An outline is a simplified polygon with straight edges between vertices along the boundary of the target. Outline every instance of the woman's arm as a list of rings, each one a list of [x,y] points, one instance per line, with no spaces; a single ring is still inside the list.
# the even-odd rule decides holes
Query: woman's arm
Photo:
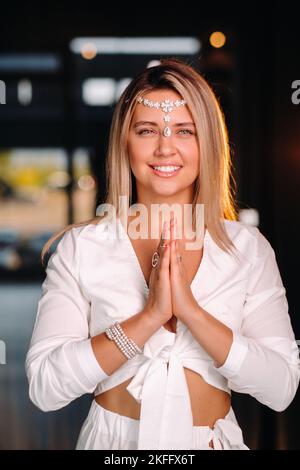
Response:
[[[77,227],[65,233],[56,250],[49,260],[47,268],[47,276],[42,285],[42,296],[38,304],[38,309],[32,337],[26,359],[25,367],[29,383],[29,395],[34,404],[42,410],[47,411],[60,409],[78,397],[86,393],[92,393],[98,384],[121,366],[127,359],[114,342],[109,340],[103,332],[91,339],[89,335],[90,304],[78,282],[78,266]],[[141,347],[160,325],[158,321],[145,311],[135,315],[121,324],[128,335]]]
[[[125,334],[130,338],[141,348],[143,347],[146,342],[161,326],[161,320],[149,311],[144,310],[132,316],[124,322],[119,322]],[[91,339],[92,348],[95,356],[98,362],[104,369],[108,375],[108,376],[112,374],[124,364],[128,360],[122,352],[115,344],[114,342],[108,339],[105,333],[101,333]]]
[[[300,365],[298,349],[290,319],[287,300],[276,260],[275,253],[267,239],[255,227],[254,231],[256,242],[255,253],[249,275],[241,332],[233,331],[221,322],[200,307],[187,315],[182,319],[201,345],[214,360],[214,368],[228,379],[228,384],[231,389],[237,392],[250,394],[263,404],[278,412],[286,409],[292,401],[298,388],[300,377]]]

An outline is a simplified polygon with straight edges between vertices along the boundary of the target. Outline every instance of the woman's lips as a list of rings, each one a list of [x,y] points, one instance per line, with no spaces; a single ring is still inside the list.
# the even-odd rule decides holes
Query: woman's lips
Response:
[[[170,178],[178,174],[182,167],[181,167],[174,171],[170,172],[164,172],[156,169],[152,167],[150,167],[154,173],[158,176],[165,178]]]

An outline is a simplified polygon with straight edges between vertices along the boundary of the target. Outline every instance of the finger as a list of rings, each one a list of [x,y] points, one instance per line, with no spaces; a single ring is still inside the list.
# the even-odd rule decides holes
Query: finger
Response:
[[[160,268],[162,272],[166,272],[169,273],[170,255],[170,246],[169,242],[167,242],[165,247],[162,249],[163,251],[161,258]]]
[[[172,240],[171,243],[171,254],[170,252],[171,260],[171,271],[172,275],[176,278],[180,275],[180,268],[179,263],[177,257],[176,240]]]
[[[164,225],[164,229],[162,234],[162,238],[164,242],[164,243],[170,240],[170,221],[165,221]]]
[[[163,266],[167,265],[169,268],[169,258],[167,254],[170,249],[165,252],[166,246],[168,244],[169,240],[169,233],[170,229],[168,220],[164,224],[159,243],[156,250],[156,254],[153,254],[154,258],[154,264],[156,264],[156,266],[152,265],[154,269],[158,268],[157,273],[161,266],[163,260],[167,255],[167,261],[163,262]]]
[[[179,250],[178,237],[178,229],[177,218],[176,220],[175,218],[173,227],[172,234],[174,238],[172,239],[173,251],[171,248],[171,256],[174,267],[178,267],[177,268],[182,275],[182,269],[183,267],[181,254]]]
[[[181,263],[179,259],[180,255],[179,251],[178,234],[178,224],[177,219],[175,219],[174,224],[174,239],[176,240],[175,243],[175,250],[176,258],[180,266]]]
[[[168,240],[169,236],[169,225],[168,221],[165,221],[163,227],[160,239],[157,247],[157,251],[159,251],[159,253],[163,253],[164,247],[165,243],[166,245],[166,240]]]
[[[169,278],[170,255],[170,249],[169,240],[165,239],[164,240],[164,244],[165,246],[161,248],[160,255],[159,264],[159,268],[157,272],[157,276],[159,277],[159,273],[163,275],[163,279],[165,275]],[[167,228],[169,226],[169,222],[167,222],[165,234],[166,234]]]
[[[180,254],[178,240],[176,240],[175,245],[175,253],[178,266],[179,269],[182,274],[182,272],[184,267],[183,265],[181,253]]]
[[[171,241],[175,239],[175,217],[172,217],[170,221],[170,239]]]
[[[172,265],[174,265],[174,259],[175,261],[174,254],[174,237],[175,223],[175,219],[173,216],[170,221],[170,258]],[[175,268],[172,266],[173,270]]]
[[[167,219],[164,223],[161,235],[159,244],[157,250],[159,254],[160,258],[159,263],[160,264],[162,260],[160,259],[166,256],[165,251],[166,246],[169,242],[170,238],[170,223]],[[170,260],[169,259],[168,264],[170,264]]]

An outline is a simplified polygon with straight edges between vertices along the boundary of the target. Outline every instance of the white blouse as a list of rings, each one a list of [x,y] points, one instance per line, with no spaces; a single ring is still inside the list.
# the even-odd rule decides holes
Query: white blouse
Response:
[[[188,389],[183,368],[188,368],[200,374],[206,382],[231,394],[231,390],[248,394],[275,411],[284,411],[293,400],[299,384],[300,364],[298,349],[288,311],[288,304],[274,252],[270,244],[257,228],[235,221],[224,220],[226,231],[241,254],[238,260],[221,250],[206,230],[201,264],[191,284],[192,292],[199,305],[233,331],[233,342],[224,364],[217,369],[212,359],[195,339],[183,322],[177,319],[177,332],[173,333],[161,327],[145,343],[142,353],[129,360],[110,376],[103,371],[92,350],[90,338],[102,332],[116,320],[121,322],[142,310],[148,295],[148,287],[131,242],[120,220],[115,218],[116,226],[111,220],[74,228],[64,234],[48,263],[30,346],[26,359],[26,370],[29,382],[29,395],[34,404],[43,411],[58,410],[85,393],[100,394],[133,377],[126,389],[141,405],[138,449],[186,449],[191,441],[193,420]]]

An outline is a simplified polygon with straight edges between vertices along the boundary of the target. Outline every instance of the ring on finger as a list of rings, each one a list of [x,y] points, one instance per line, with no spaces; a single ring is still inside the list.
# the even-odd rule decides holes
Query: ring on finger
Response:
[[[152,267],[156,267],[158,263],[159,259],[159,257],[160,257],[158,252],[156,251],[155,251],[152,256]]]

